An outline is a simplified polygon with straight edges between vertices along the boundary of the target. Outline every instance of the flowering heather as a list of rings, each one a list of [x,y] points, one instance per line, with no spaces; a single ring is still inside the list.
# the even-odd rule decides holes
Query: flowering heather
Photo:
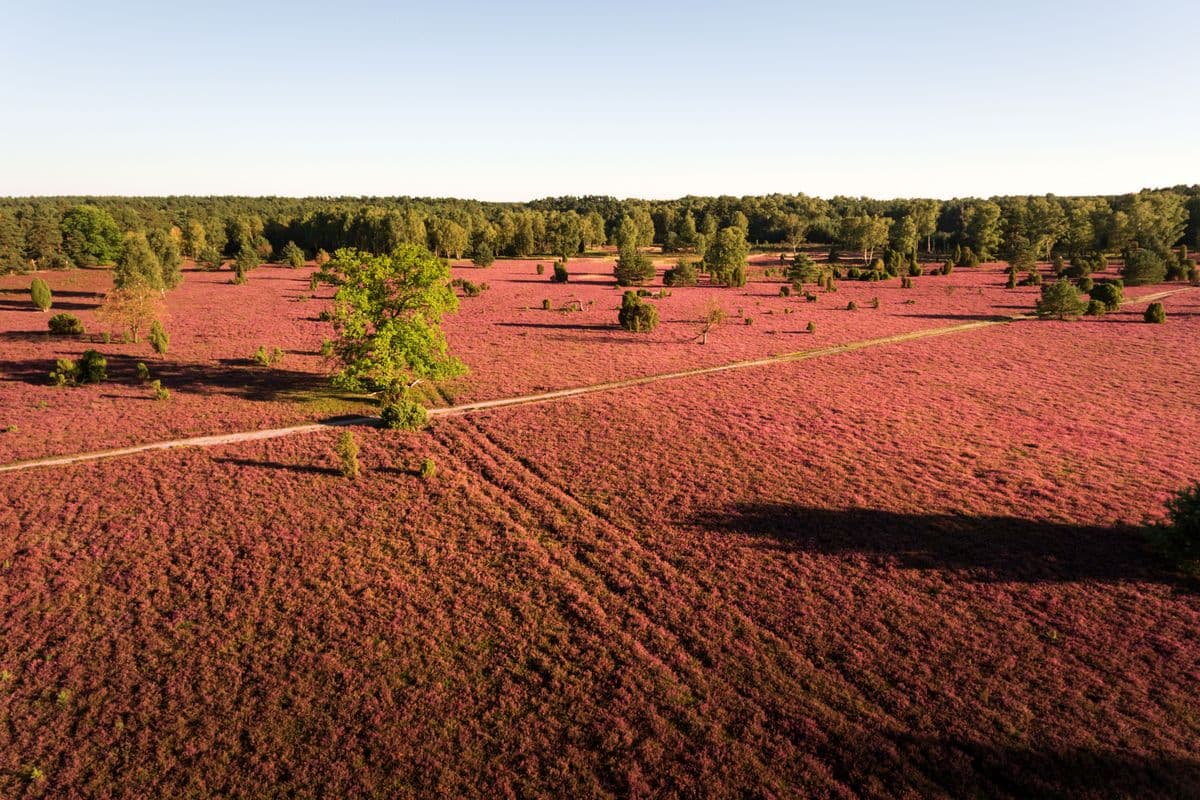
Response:
[[[177,451],[0,477],[0,629],[0,796],[567,796],[1196,796],[1200,791],[1199,589],[1148,552],[1134,527],[1183,482],[1200,476],[1199,409],[1200,295],[1168,297],[1168,325],[1141,325],[1138,308],[1076,323],[1034,322],[439,421],[419,436],[357,428],[363,477],[342,479],[334,449],[339,431],[200,451]],[[419,477],[424,458],[437,462],[436,480]]]

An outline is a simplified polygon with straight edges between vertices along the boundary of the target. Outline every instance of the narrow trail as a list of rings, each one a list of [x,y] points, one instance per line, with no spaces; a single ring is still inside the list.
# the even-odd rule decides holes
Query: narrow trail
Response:
[[[502,408],[535,404],[595,393],[630,388],[658,382],[824,357],[868,348],[1036,319],[1030,315],[1013,315],[903,333],[811,350],[798,351],[759,358],[546,392],[429,409],[428,415],[431,419],[461,415]],[[193,447],[202,448],[306,434],[333,427],[355,425],[376,425],[379,419],[373,417],[351,417],[347,418],[280,428],[201,436],[142,444],[104,450],[20,461],[0,466],[0,473],[14,472],[36,468],[58,466],[138,454],[151,451]],[[1188,290],[1189,287],[1150,294],[1126,300],[1123,305],[1152,302]]]

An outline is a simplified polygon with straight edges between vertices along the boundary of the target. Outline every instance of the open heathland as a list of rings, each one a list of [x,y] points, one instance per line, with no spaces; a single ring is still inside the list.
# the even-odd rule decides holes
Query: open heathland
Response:
[[[848,352],[437,420],[415,435],[354,425],[361,476],[342,477],[337,431],[0,474],[0,796],[512,796],[977,796],[1176,797],[1200,795],[1200,586],[1147,548],[1140,525],[1160,515],[1164,498],[1200,473],[1200,291],[1168,283],[1126,293],[1166,291],[1167,325],[1144,325],[1141,305],[1077,322],[1027,320]],[[744,289],[678,288],[657,303],[663,321],[648,335],[620,330],[610,261],[572,259],[568,283],[552,284],[526,260],[454,272],[490,286],[446,320],[451,345],[473,372],[441,389],[446,404],[669,371],[1031,312],[1038,288],[1006,289],[999,265],[879,283],[840,282],[836,293],[784,298],[760,261]],[[114,379],[94,387],[51,387],[36,374],[94,344],[24,335],[45,318],[10,291],[1,314],[14,358],[2,388],[16,430],[0,435],[8,459],[319,418],[366,405],[323,389],[321,299],[308,299],[307,271],[260,267],[245,286],[228,285],[228,273],[190,273],[168,300],[171,351],[157,362],[144,344],[104,345]],[[86,322],[107,275],[90,270],[47,274],[52,289]],[[175,392],[168,402],[143,400],[131,366],[140,359]],[[731,315],[698,344],[699,318],[712,298]],[[246,364],[258,344],[285,350],[275,368]]]

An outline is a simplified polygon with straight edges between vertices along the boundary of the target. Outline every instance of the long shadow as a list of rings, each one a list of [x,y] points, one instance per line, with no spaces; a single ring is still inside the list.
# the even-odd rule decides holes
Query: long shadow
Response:
[[[56,300],[61,297],[103,299],[105,293],[99,292],[68,290],[52,290],[52,295]],[[11,294],[29,296],[29,288],[7,288],[5,289],[0,289],[0,294]]]
[[[942,314],[932,313],[926,314],[901,314],[897,316],[912,318],[937,320],[960,321],[966,322],[971,321],[1009,321],[1011,317],[1002,315],[972,314],[960,314],[946,313]]]
[[[159,379],[172,391],[201,394],[223,393],[257,401],[275,401],[297,393],[318,391],[328,388],[326,377],[318,374],[254,365],[248,360],[233,360],[223,364],[199,364],[160,359],[150,354],[139,356],[104,353],[104,346],[97,346],[106,357],[109,380],[118,383],[136,383],[137,363],[142,362],[147,365],[153,378]],[[48,385],[48,372],[55,366],[52,358],[7,361],[0,377],[0,381],[17,381],[35,385]]]
[[[761,547],[833,555],[858,554],[904,568],[960,571],[979,581],[1057,582],[1078,581],[1145,581],[1171,584],[1194,591],[1196,582],[1175,573],[1147,547],[1141,530],[1130,526],[1114,527],[1078,525],[1010,517],[939,514],[908,514],[861,508],[832,510],[780,503],[742,503],[729,512],[702,514],[693,521],[707,531],[744,535],[756,540]]]
[[[596,323],[534,323],[512,322],[497,322],[493,325],[504,327],[532,328],[541,329],[584,330],[618,330],[620,327],[614,324]]]
[[[1138,753],[1080,747],[1026,746],[883,732],[857,741],[837,742],[835,736],[823,757],[853,790],[867,792],[881,783],[897,789],[910,788],[914,771],[935,782],[948,797],[1171,798],[1200,797],[1200,759],[1194,756]]]
[[[32,312],[53,314],[59,311],[90,310],[99,307],[99,301],[92,303],[84,303],[69,301],[61,301],[56,293],[51,307],[48,312],[41,312],[33,306],[32,302],[28,300],[14,300],[0,299],[0,310],[23,310]]]
[[[274,461],[260,461],[252,459],[238,458],[214,458],[215,462],[224,464],[287,471],[305,474],[320,474],[337,476],[341,474],[339,470],[328,467],[321,467],[313,465],[287,464]]]

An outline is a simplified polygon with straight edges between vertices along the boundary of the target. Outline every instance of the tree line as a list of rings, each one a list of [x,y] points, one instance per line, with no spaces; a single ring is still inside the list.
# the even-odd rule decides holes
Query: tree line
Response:
[[[960,264],[1001,258],[1018,263],[1063,256],[1071,258],[1144,249],[1159,252],[1178,246],[1200,247],[1200,185],[1097,197],[1021,196],[940,200],[924,199],[817,198],[804,195],[693,197],[655,201],[594,196],[547,198],[522,204],[427,198],[68,197],[0,198],[0,270],[22,270],[115,263],[131,233],[160,244],[164,235],[174,240],[183,256],[204,261],[237,257],[252,250],[264,260],[349,248],[384,254],[403,244],[421,244],[440,257],[469,257],[484,264],[499,256],[555,255],[563,260],[607,244],[622,245],[628,258],[636,248],[658,245],[666,252],[694,252],[703,257],[712,246],[727,248],[736,228],[748,244],[795,250],[807,243],[825,245],[869,261],[883,252],[941,257],[952,253]]]

